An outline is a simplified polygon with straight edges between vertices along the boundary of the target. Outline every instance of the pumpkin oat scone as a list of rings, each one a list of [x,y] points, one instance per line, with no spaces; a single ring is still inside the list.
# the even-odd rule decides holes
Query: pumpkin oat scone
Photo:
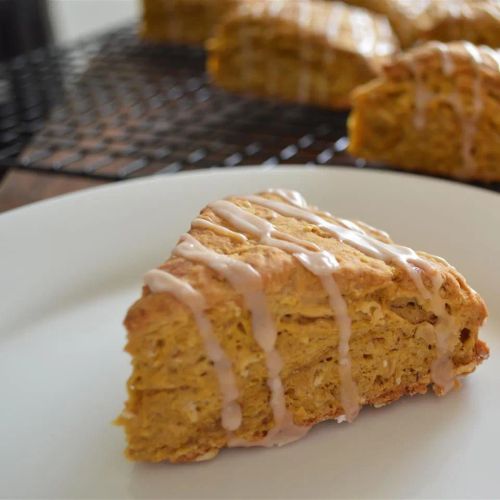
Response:
[[[316,423],[331,419],[352,421],[364,405],[383,406],[404,396],[426,392],[430,386],[440,396],[458,385],[457,377],[471,373],[488,355],[488,348],[477,336],[487,313],[483,301],[452,266],[442,259],[392,243],[387,234],[362,223],[338,218],[308,205],[299,193],[274,189],[256,196],[233,197],[209,204],[193,222],[189,233],[182,236],[171,257],[160,267],[146,274],[142,297],[129,310],[125,322],[128,332],[127,350],[132,356],[133,371],[128,383],[129,398],[118,423],[124,426],[128,441],[127,455],[131,460],[183,462],[213,458],[224,447],[282,445],[299,439]]]
[[[453,42],[449,44],[429,42],[398,57],[390,64],[385,67],[383,76],[357,89],[353,94],[353,109],[349,118],[350,152],[354,155],[400,168],[419,171],[463,179],[489,182],[500,181],[500,53],[484,46],[475,46],[468,42]]]
[[[344,3],[321,0],[302,0],[298,1],[275,0],[243,2],[226,16],[216,30],[214,36],[208,43],[208,70],[215,84],[233,92],[345,110],[350,106],[350,93],[355,87],[376,77],[383,63],[399,49],[399,44],[386,18]]]

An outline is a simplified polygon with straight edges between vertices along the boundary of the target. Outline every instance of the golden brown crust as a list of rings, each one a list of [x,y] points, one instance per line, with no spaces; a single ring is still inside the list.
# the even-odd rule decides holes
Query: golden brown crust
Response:
[[[357,89],[353,95],[354,106],[349,120],[350,150],[352,154],[400,168],[420,171],[464,179],[491,182],[500,180],[500,53],[485,47],[477,47],[461,42],[442,44],[431,42],[397,57],[384,68],[384,76]]]
[[[208,46],[209,54],[208,69],[215,83],[231,91],[278,98],[285,101],[298,102],[343,109],[349,106],[349,94],[354,87],[373,78],[390,56],[398,50],[399,46],[386,18],[337,2],[318,0],[313,2],[288,2],[284,1],[243,3],[228,16],[218,28]]]
[[[228,443],[228,436],[220,424],[221,400],[214,369],[207,358],[193,317],[187,307],[168,293],[152,293],[145,287],[141,298],[130,309],[125,320],[128,336],[127,350],[133,357],[133,372],[129,380],[129,399],[118,423],[124,426],[128,437],[127,456],[134,460],[182,462],[212,458]],[[350,348],[353,365],[353,376],[357,383],[362,405],[378,406],[392,402],[407,394],[425,393],[431,383],[430,366],[436,355],[434,326],[435,318],[431,305],[420,297],[414,283],[401,268],[367,256],[315,226],[293,218],[274,214],[241,198],[232,198],[233,202],[245,210],[271,220],[277,228],[322,247],[335,255],[341,265],[335,279],[347,303],[353,326]],[[286,404],[297,425],[310,425],[329,419],[341,417],[344,413],[339,397],[338,352],[339,332],[328,298],[315,276],[307,271],[290,255],[280,250],[262,245],[253,239],[241,242],[207,229],[192,228],[190,233],[206,247],[250,264],[262,275],[267,302],[278,330],[277,347],[285,363],[281,375],[285,389]],[[219,342],[232,361],[240,391],[243,422],[236,435],[250,442],[263,438],[273,425],[263,353],[253,338],[249,314],[242,299],[226,281],[206,266],[173,256],[160,268],[189,283],[207,299],[207,312]],[[478,331],[486,316],[485,304],[453,267],[441,259],[420,252],[444,274],[444,281],[440,292],[455,320],[453,361],[456,374],[470,373],[488,355],[487,347],[478,338]],[[213,222],[222,222],[209,207],[200,216]],[[387,242],[385,233],[368,229],[373,236]]]

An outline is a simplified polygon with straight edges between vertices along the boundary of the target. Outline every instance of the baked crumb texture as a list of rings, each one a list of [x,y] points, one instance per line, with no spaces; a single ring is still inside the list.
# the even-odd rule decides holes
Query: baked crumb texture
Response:
[[[398,57],[385,67],[383,76],[357,89],[353,95],[353,109],[349,120],[350,152],[357,156],[407,169],[420,171],[467,180],[500,181],[500,52],[484,46],[475,46],[468,42],[455,42],[449,43],[429,42]]]
[[[215,84],[234,92],[274,98],[285,101],[303,103],[338,109],[348,108],[350,104],[349,95],[353,88],[374,78],[387,58],[399,50],[399,44],[386,18],[341,2],[321,1],[247,1],[242,3],[227,16],[217,28],[213,37],[208,43],[208,70]]]
[[[129,398],[118,423],[124,427],[128,442],[127,455],[131,460],[184,462],[210,459],[226,446],[269,446],[285,444],[305,435],[311,426],[326,419],[353,420],[362,405],[383,406],[405,395],[424,394],[430,386],[440,395],[458,385],[457,377],[471,373],[488,354],[488,348],[477,336],[486,315],[485,303],[450,264],[440,258],[394,245],[386,234],[367,225],[336,218],[307,205],[298,193],[272,189],[258,196],[229,198],[209,205],[194,222],[188,235],[183,235],[171,258],[158,269],[146,274],[143,296],[129,309],[125,322],[128,333],[127,352],[131,355],[133,370],[128,383]]]

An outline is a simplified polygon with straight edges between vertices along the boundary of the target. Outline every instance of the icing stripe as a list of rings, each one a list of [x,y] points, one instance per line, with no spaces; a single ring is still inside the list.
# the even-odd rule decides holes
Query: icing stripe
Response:
[[[433,382],[446,394],[455,384],[455,377],[451,361],[452,351],[453,329],[448,327],[453,320],[446,310],[445,304],[439,293],[444,279],[434,265],[422,258],[410,248],[383,242],[369,235],[360,233],[331,223],[308,209],[304,209],[258,196],[247,196],[243,198],[257,205],[263,206],[285,216],[300,219],[316,225],[341,241],[359,250],[364,254],[388,263],[392,263],[404,269],[413,281],[423,298],[429,300],[439,314],[437,327],[439,335],[437,346],[437,358],[432,366],[443,368],[433,370],[434,375],[439,371],[439,378],[433,378]],[[422,277],[422,272],[430,277],[432,286],[431,292],[425,287]]]
[[[448,392],[455,384],[452,359],[454,321],[439,293],[445,279],[435,266],[408,248],[380,241],[366,232],[361,225],[344,219],[326,220],[331,215],[308,206],[306,200],[296,191],[274,189],[266,192],[279,196],[284,202],[253,195],[240,198],[271,211],[271,218],[280,215],[304,221],[314,225],[343,242],[367,255],[401,267],[406,271],[423,297],[429,301],[438,318],[436,325],[436,357],[431,368],[432,380],[442,393]],[[222,200],[208,205],[216,215],[230,223],[234,230],[201,218],[195,219],[192,227],[202,227],[243,242],[248,240],[245,233],[258,239],[259,243],[280,249],[292,255],[310,272],[318,277],[327,295],[339,329],[339,354],[340,398],[347,420],[352,421],[360,410],[358,390],[353,379],[349,345],[352,333],[352,326],[346,303],[334,278],[340,266],[335,257],[315,244],[277,229],[270,221],[250,212],[230,201]],[[266,302],[262,277],[251,265],[238,259],[210,250],[190,235],[184,235],[173,253],[186,259],[206,265],[227,280],[244,301],[251,314],[253,335],[265,354],[268,377],[267,383],[271,393],[270,402],[275,424],[264,439],[257,442],[247,442],[230,434],[229,446],[269,446],[286,444],[300,438],[308,432],[309,427],[294,425],[292,414],[287,410],[281,375],[283,363],[280,353],[276,349],[277,331]],[[208,356],[212,360],[219,383],[222,399],[222,426],[231,433],[238,429],[242,421],[242,413],[238,401],[239,393],[231,362],[227,357],[214,334],[211,323],[205,313],[206,303],[204,296],[188,283],[162,270],[153,270],[146,274],[145,281],[153,293],[169,292],[192,311]],[[430,291],[424,283],[423,274],[431,280]]]
[[[191,310],[204,344],[207,355],[213,363],[215,372],[218,379],[222,398],[222,426],[229,431],[233,431],[240,427],[242,419],[241,409],[238,403],[239,393],[231,362],[224,352],[213,332],[212,324],[205,313],[206,303],[204,296],[193,288],[190,284],[162,270],[156,269],[145,274],[144,281],[153,293],[170,293],[180,302]]]
[[[487,46],[482,45],[480,48],[484,53],[488,54],[490,58],[497,66],[498,71],[500,71],[500,53],[499,51]]]
[[[423,271],[434,272],[432,265],[420,257],[411,249],[406,247],[385,243],[373,237],[330,222],[309,210],[293,206],[277,201],[253,195],[243,198],[257,205],[263,206],[285,216],[303,220],[319,227],[343,242],[348,244],[365,254],[377,259],[398,264],[406,270],[421,293],[426,298],[430,298],[430,294],[423,283],[421,273]]]
[[[311,95],[311,69],[309,66],[309,56],[311,49],[311,45],[309,29],[312,21],[312,7],[311,2],[309,0],[298,2],[297,9],[297,20],[300,30],[300,51],[299,55],[301,68],[298,80],[297,99],[301,102],[309,102]]]
[[[349,342],[351,335],[351,323],[347,311],[347,306],[332,276],[339,266],[333,255],[323,251],[318,247],[313,251],[307,250],[311,243],[285,234],[277,230],[271,222],[246,211],[234,204],[226,201],[220,201],[209,205],[218,216],[224,218],[239,230],[247,232],[258,238],[261,243],[278,248],[293,255],[307,269],[318,277],[329,297],[329,301],[335,314],[339,329],[340,336],[339,349],[339,367],[341,383],[341,401],[348,420],[352,421],[359,412],[359,399],[356,387],[352,377],[349,350]],[[282,237],[287,237],[288,242],[277,238],[278,235]]]
[[[349,344],[352,333],[352,325],[346,303],[337,284],[332,275],[340,266],[334,256],[327,252],[323,251],[318,253],[306,252],[295,254],[294,255],[303,265],[308,270],[319,278],[324,289],[328,294],[330,306],[335,315],[335,319],[339,330],[339,354],[340,396],[341,404],[344,410],[346,418],[351,423],[358,414],[360,409],[358,392],[357,387],[352,377],[352,367]]]
[[[274,194],[279,196],[290,204],[294,205],[301,208],[307,208],[307,202],[303,196],[298,192],[293,190],[279,189],[268,189],[265,193]]]
[[[224,236],[226,236],[236,240],[243,243],[249,240],[243,234],[232,231],[228,228],[214,223],[206,219],[199,217],[194,219],[191,225],[194,228],[198,228],[207,229]]]
[[[444,99],[452,106],[461,122],[462,134],[461,152],[463,164],[462,174],[469,175],[477,169],[474,153],[474,147],[477,134],[478,122],[484,109],[484,104],[482,96],[482,77],[481,68],[486,62],[483,54],[487,54],[497,63],[500,71],[500,55],[492,49],[485,47],[478,47],[469,42],[449,44],[438,42],[431,42],[427,45],[440,53],[443,72],[448,77],[455,75],[456,69],[453,59],[453,51],[459,47],[467,53],[475,68],[475,75],[472,88],[473,98],[473,111],[471,115],[462,102],[456,83],[453,92]],[[422,72],[417,59],[408,59],[410,69],[415,79],[415,113],[413,118],[415,128],[422,129],[426,126],[426,108],[431,99],[438,96],[427,88],[423,80]]]
[[[275,424],[264,440],[254,443],[249,443],[237,438],[230,439],[229,446],[255,446],[260,445],[264,446],[281,445],[291,442],[303,436],[308,431],[310,427],[298,427],[293,422],[293,418],[286,408],[283,385],[280,376],[283,363],[280,355],[276,348],[277,332],[270,312],[267,306],[261,275],[250,265],[240,260],[225,255],[219,254],[205,247],[191,235],[185,234],[173,253],[188,260],[202,263],[210,268],[225,278],[237,292],[243,296],[245,305],[250,310],[252,321],[252,330],[256,341],[265,354],[268,373],[268,384],[271,394],[270,403],[273,413]]]

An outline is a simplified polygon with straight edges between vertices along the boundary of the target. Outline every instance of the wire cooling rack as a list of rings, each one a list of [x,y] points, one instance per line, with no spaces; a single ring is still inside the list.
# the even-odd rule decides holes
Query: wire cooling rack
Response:
[[[345,152],[347,145],[345,134],[346,115],[310,107],[279,104],[232,95],[209,85],[205,69],[205,56],[202,50],[186,48],[157,46],[142,43],[131,26],[64,50],[56,49],[42,50],[17,58],[1,69],[0,78],[10,99],[0,107],[0,164],[23,168],[117,180],[133,177],[211,167],[229,167],[252,164],[364,164],[351,158]]]
[[[0,168],[19,168],[113,180],[205,168],[263,164],[268,165],[291,164],[367,166],[364,161],[354,159],[347,154],[346,114],[305,106],[280,104],[232,95],[210,85],[205,70],[205,53],[200,49],[151,45],[140,41],[132,25],[66,48],[51,48],[37,50],[0,66]],[[500,191],[500,184],[489,187]]]

